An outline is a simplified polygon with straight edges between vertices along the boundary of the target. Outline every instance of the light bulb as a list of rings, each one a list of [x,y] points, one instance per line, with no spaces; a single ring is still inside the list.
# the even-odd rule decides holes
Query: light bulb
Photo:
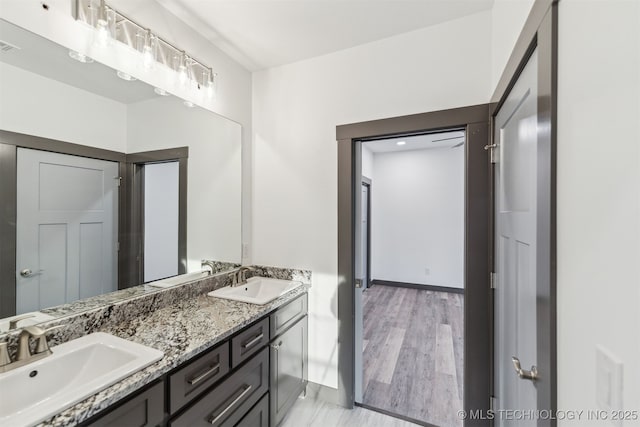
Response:
[[[169,96],[170,94],[170,93],[163,89],[158,87],[155,87],[154,90],[155,93],[161,96]]]
[[[151,46],[145,46],[143,52],[143,64],[144,68],[148,70],[152,68],[154,64],[154,60]]]
[[[137,79],[132,76],[126,73],[121,71],[117,71],[117,76],[122,79],[126,81],[134,81]]]
[[[209,69],[207,75],[208,73],[208,77],[206,83],[206,93],[209,98],[213,98],[215,94],[215,76],[216,76],[211,69]]]
[[[193,102],[185,100],[183,101],[183,105],[189,108],[193,108],[195,106]]]
[[[109,41],[109,32],[107,26],[106,21],[99,21],[98,24],[96,35],[96,42],[99,46],[104,47],[108,45]]]

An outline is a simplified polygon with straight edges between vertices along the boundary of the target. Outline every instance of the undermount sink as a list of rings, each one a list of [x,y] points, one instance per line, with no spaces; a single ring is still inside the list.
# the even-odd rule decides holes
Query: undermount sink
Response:
[[[257,277],[252,277],[247,280],[245,284],[232,287],[226,287],[207,293],[210,296],[237,301],[263,305],[268,303],[296,288],[303,283],[296,281]]]
[[[3,390],[0,402],[0,425],[13,426],[27,426],[34,425],[52,416],[161,359],[164,355],[161,351],[99,331],[51,348],[53,354],[37,361],[4,373],[0,375],[0,390]]]

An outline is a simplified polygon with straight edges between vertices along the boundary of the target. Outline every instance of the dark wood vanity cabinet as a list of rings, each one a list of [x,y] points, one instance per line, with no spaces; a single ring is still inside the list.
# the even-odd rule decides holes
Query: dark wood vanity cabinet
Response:
[[[307,295],[303,294],[265,317],[244,328],[229,339],[198,355],[167,374],[160,380],[129,398],[124,399],[82,424],[88,426],[128,426],[145,427],[162,426],[181,427],[185,426],[244,427],[276,427],[307,386]]]
[[[280,424],[285,415],[293,405],[300,394],[305,390],[307,383],[307,348],[308,318],[305,314],[287,329],[283,331],[271,341],[270,350],[270,425],[274,427]]]
[[[108,409],[97,417],[82,424],[86,426],[97,427],[154,427],[162,424],[165,416],[164,405],[165,392],[163,381],[158,381],[133,397],[127,399],[124,403],[114,405],[114,407]]]

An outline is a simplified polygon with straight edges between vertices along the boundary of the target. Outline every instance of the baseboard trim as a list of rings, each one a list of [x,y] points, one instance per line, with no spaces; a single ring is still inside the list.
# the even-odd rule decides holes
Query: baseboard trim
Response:
[[[399,419],[419,425],[427,427],[438,427],[436,425],[399,414],[394,413],[386,410],[360,403],[355,403],[355,405],[363,408],[369,410]]]
[[[338,405],[338,390],[334,388],[308,381],[306,391],[306,398],[310,398],[322,401],[328,403]]]
[[[376,285],[389,286],[409,288],[420,289],[438,292],[444,292],[451,293],[464,294],[464,289],[449,287],[439,286],[420,284],[400,282],[391,281],[374,279],[371,282],[371,286]]]

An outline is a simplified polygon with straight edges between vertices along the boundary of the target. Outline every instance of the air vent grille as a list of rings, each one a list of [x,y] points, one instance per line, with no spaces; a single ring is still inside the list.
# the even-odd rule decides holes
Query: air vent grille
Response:
[[[20,48],[14,45],[9,43],[2,40],[0,40],[0,51],[4,53],[9,52],[15,50],[19,50]]]

